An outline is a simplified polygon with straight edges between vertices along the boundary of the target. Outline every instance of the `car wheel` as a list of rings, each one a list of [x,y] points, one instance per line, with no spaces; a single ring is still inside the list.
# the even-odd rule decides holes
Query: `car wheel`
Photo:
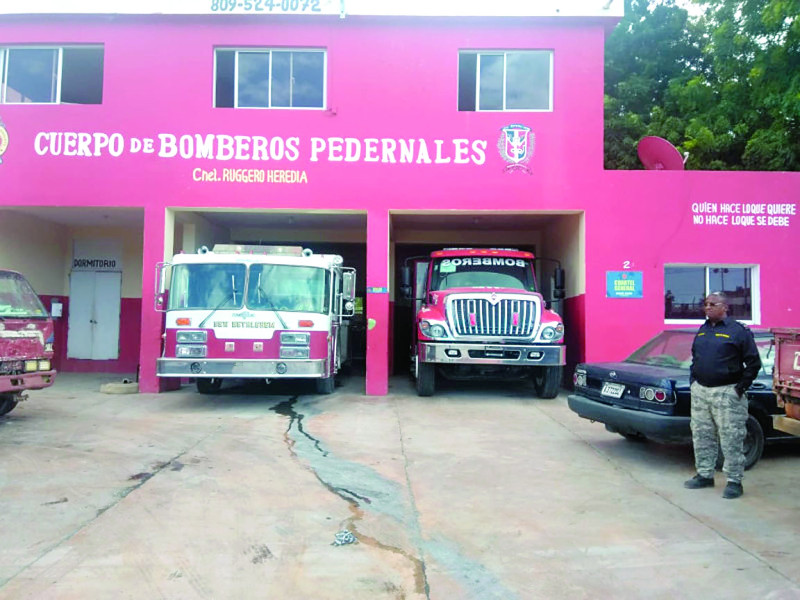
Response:
[[[196,383],[197,389],[199,393],[204,394],[210,394],[217,393],[221,388],[222,382],[222,378],[197,378]]]
[[[547,399],[551,399],[556,397],[560,389],[562,374],[562,366],[546,366],[544,367],[537,367],[534,376],[534,384],[536,392],[539,398]]]
[[[746,422],[746,433],[743,448],[745,459],[745,470],[752,468],[758,461],[763,453],[765,438],[763,428],[756,417],[750,414]],[[718,450],[716,469],[721,470],[724,464],[724,457],[721,447]]]
[[[18,404],[16,397],[12,394],[2,394],[0,397],[0,416],[7,414],[13,410]]]

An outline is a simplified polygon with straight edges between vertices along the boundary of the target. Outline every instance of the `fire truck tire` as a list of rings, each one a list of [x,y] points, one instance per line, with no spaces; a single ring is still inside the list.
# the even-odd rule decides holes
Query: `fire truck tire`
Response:
[[[335,386],[335,376],[330,376],[328,377],[320,378],[315,380],[316,390],[317,394],[323,395],[327,395],[333,393]]]
[[[0,416],[7,414],[13,410],[18,404],[18,402],[15,398],[13,394],[4,394],[0,396]]]
[[[560,389],[562,374],[562,366],[545,366],[543,367],[538,367],[534,376],[534,384],[537,395],[543,399],[551,399],[556,397]]]
[[[416,387],[418,395],[422,397],[432,396],[435,391],[436,376],[435,365],[431,363],[426,363],[420,362],[417,366],[417,370]]]
[[[222,383],[222,378],[197,378],[196,381],[197,391],[202,394],[212,394],[220,391]]]

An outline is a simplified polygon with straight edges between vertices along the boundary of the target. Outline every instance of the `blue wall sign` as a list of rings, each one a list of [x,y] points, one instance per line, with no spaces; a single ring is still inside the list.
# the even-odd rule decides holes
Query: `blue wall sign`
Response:
[[[606,271],[606,298],[643,298],[643,276],[641,271]]]

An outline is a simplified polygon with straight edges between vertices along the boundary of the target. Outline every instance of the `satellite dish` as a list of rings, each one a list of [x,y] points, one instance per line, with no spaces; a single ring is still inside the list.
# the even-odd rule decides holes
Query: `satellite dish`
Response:
[[[684,170],[684,165],[688,152],[684,158],[679,152],[670,142],[665,139],[655,136],[646,136],[639,141],[637,148],[638,155],[646,170]]]

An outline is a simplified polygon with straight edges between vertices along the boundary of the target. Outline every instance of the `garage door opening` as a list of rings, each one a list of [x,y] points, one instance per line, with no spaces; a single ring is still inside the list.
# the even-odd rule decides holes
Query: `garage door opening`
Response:
[[[570,365],[579,360],[583,350],[583,322],[581,306],[585,287],[584,273],[585,269],[583,214],[578,212],[564,213],[508,213],[466,212],[450,213],[393,213],[391,217],[392,281],[392,314],[391,371],[395,376],[411,373],[412,340],[415,336],[415,308],[412,302],[404,298],[401,292],[401,267],[414,257],[429,256],[431,252],[448,248],[512,248],[533,253],[537,258],[535,268],[539,291],[554,311],[563,317],[566,333],[568,372]],[[553,277],[555,265],[563,268],[566,274],[566,299],[553,299],[554,282]]]
[[[227,341],[225,345],[233,354],[221,354],[221,359],[196,361],[203,372],[195,373],[199,388],[207,382],[211,391],[238,379],[298,379],[331,380],[331,387],[320,392],[331,392],[334,375],[359,377],[364,388],[366,346],[366,213],[319,211],[174,210],[172,227],[167,226],[165,245],[168,254],[196,255],[206,249],[236,254],[236,245],[255,255],[228,259],[241,262],[241,274],[225,273],[236,305],[223,295],[223,306],[214,310],[214,318],[210,321]],[[163,360],[158,364],[162,378],[178,375],[167,368],[190,368],[176,360],[174,365]],[[264,327],[264,339],[240,333],[241,328]],[[175,262],[198,263],[208,259],[176,257]],[[302,335],[273,335],[273,331],[299,331]],[[177,300],[169,300],[172,312]],[[180,267],[189,274],[191,267]]]

